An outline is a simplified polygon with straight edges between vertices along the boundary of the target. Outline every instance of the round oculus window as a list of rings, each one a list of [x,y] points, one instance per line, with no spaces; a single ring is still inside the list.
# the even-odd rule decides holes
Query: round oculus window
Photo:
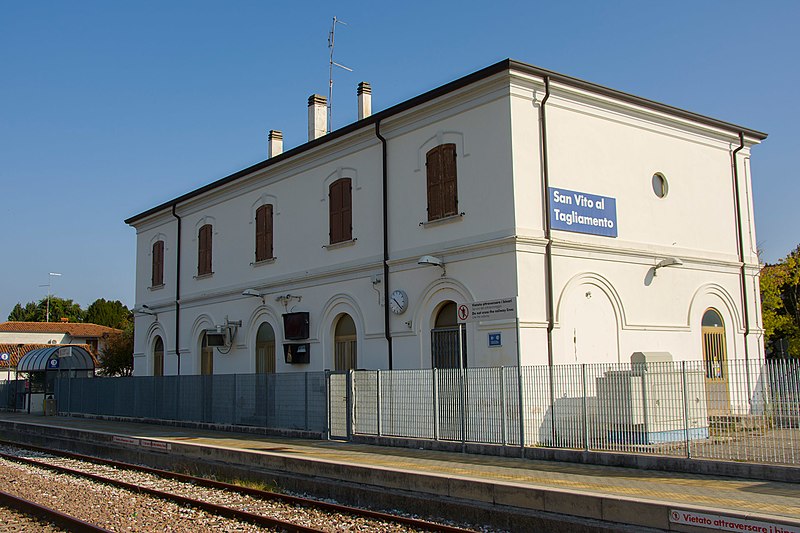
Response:
[[[660,173],[655,173],[652,177],[652,185],[653,191],[658,198],[663,198],[667,196],[668,192],[668,184],[666,179],[664,175]]]

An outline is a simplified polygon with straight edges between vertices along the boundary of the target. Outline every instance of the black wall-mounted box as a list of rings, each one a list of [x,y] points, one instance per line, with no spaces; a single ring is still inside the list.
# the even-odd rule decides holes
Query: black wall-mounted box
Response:
[[[284,338],[287,340],[304,340],[309,338],[309,327],[310,321],[308,312],[295,312],[283,314],[284,332]]]
[[[306,364],[310,363],[310,343],[305,343],[303,344],[284,344],[284,348],[285,362],[288,364]]]

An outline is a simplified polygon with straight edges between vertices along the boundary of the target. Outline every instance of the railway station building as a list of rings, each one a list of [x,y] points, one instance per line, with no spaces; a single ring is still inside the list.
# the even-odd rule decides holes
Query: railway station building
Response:
[[[750,167],[751,148],[767,137],[762,133],[516,61],[505,60],[374,114],[369,83],[358,85],[359,114],[354,123],[327,133],[325,98],[315,94],[308,99],[308,143],[283,152],[281,131],[269,131],[268,159],[127,219],[137,233],[135,375],[276,373],[356,369],[411,369],[458,366],[485,367],[630,361],[634,352],[669,352],[675,360],[705,360],[712,374],[729,361],[764,358]],[[460,305],[509,299],[516,316],[458,324]]]

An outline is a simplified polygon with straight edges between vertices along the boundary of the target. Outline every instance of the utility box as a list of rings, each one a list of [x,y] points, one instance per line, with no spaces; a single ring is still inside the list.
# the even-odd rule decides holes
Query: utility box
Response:
[[[605,427],[608,437],[611,441],[629,444],[653,444],[693,439],[708,438],[709,428],[705,396],[705,380],[701,370],[683,370],[682,366],[674,362],[669,352],[635,352],[631,358],[631,370],[616,370],[607,372],[597,379],[598,407],[601,422]]]
[[[306,364],[310,363],[310,343],[303,343],[301,344],[284,344],[284,348],[285,362],[288,364]]]

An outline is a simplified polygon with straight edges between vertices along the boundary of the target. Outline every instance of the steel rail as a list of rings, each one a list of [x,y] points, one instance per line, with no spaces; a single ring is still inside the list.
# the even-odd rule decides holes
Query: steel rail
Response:
[[[446,533],[464,533],[470,530],[423,520],[321,501],[313,499],[276,493],[175,472],[64,451],[13,442],[0,439],[0,444],[12,446],[23,449],[27,449],[78,460],[147,473],[160,477],[206,487],[231,491],[265,500],[279,501],[311,508],[397,523],[425,530],[438,531]],[[35,464],[47,467],[63,468],[33,460],[22,458]],[[0,452],[0,457],[6,457],[10,460],[19,459],[15,456],[9,456]],[[76,471],[78,475],[95,475]],[[297,531],[318,531],[313,529]],[[154,490],[143,487],[141,488],[147,490]],[[136,488],[130,490],[140,490]]]
[[[110,530],[95,525],[59,511],[28,500],[0,490],[0,506],[15,510],[25,515],[34,517],[53,524],[61,528],[74,533],[111,533]]]
[[[59,473],[81,477],[134,492],[145,494],[167,501],[172,501],[180,505],[188,506],[203,510],[217,516],[221,516],[243,522],[247,522],[262,526],[277,528],[292,533],[323,533],[323,530],[303,526],[219,505],[204,501],[186,497],[171,493],[99,475],[86,472],[0,452],[0,457],[7,460],[54,471]]]

